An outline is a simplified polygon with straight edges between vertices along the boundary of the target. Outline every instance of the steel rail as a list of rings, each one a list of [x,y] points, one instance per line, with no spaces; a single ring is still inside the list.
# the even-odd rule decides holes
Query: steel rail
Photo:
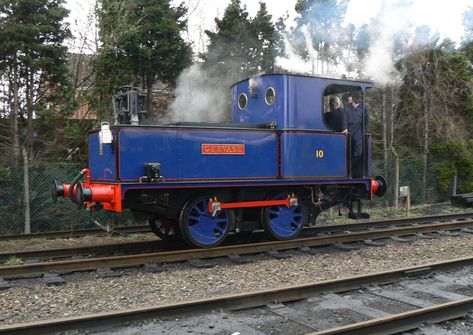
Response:
[[[103,229],[95,228],[89,229],[73,230],[42,232],[27,234],[10,234],[0,235],[0,241],[17,240],[25,240],[37,238],[44,238],[48,239],[57,238],[63,238],[78,237],[91,235],[94,236],[108,234]],[[447,214],[427,216],[411,218],[385,219],[387,220],[372,221],[361,223],[343,224],[347,229],[354,228],[361,224],[369,224],[373,226],[391,225],[429,222],[437,220],[440,221],[473,218],[473,212],[468,213]],[[123,234],[146,233],[151,232],[148,225],[139,225],[135,226],[119,226],[114,228],[112,234]],[[325,225],[323,226],[316,226],[322,229],[330,230],[330,227],[335,225]]]
[[[48,232],[39,232],[28,234],[8,234],[0,235],[0,241],[19,240],[26,240],[38,238],[44,238],[48,239],[59,238],[66,238],[75,237],[104,235],[109,234],[127,234],[146,233],[151,232],[148,225],[138,225],[136,226],[121,226],[115,227],[111,233],[106,232],[104,229],[96,228],[73,230],[52,231]]]
[[[193,300],[181,303],[157,305],[118,311],[97,313],[90,315],[78,316],[0,326],[0,334],[22,335],[27,334],[45,334],[72,329],[87,328],[108,325],[115,325],[126,322],[160,317],[173,316],[180,314],[200,312],[207,310],[217,309],[238,310],[262,306],[274,301],[287,302],[308,298],[314,295],[329,291],[336,293],[360,289],[369,285],[391,283],[414,274],[422,274],[426,272],[441,271],[458,268],[464,266],[473,266],[473,257],[467,257],[441,262],[430,263],[417,266],[345,278],[311,283],[302,285],[250,292],[241,294],[225,295],[208,299]]]
[[[463,213],[440,215],[425,216],[421,217],[407,218],[401,218],[389,219],[373,221],[369,221],[358,223],[345,224],[341,224],[334,226],[341,231],[351,230],[355,230],[360,228],[373,228],[399,225],[418,224],[433,222],[442,222],[456,220],[462,220],[470,218],[473,218],[473,211],[468,213]],[[335,225],[325,225],[323,226],[318,226],[323,233],[324,230],[331,231],[330,227]]]
[[[348,325],[310,333],[305,335],[389,335],[411,330],[418,328],[425,323],[437,323],[458,318],[469,314],[473,309],[473,297],[430,306],[410,311]]]
[[[164,263],[185,261],[191,259],[213,258],[227,256],[234,254],[252,254],[274,250],[285,250],[303,247],[311,247],[322,246],[373,239],[387,238],[391,236],[406,236],[421,233],[429,233],[441,230],[456,230],[467,227],[473,226],[473,220],[456,222],[393,228],[336,235],[332,235],[301,238],[287,241],[274,241],[225,246],[208,249],[193,249],[129,255],[59,261],[7,266],[0,266],[0,277],[8,278],[29,275],[39,275],[46,272],[68,272],[94,270],[102,267],[117,268],[136,266],[152,263]]]
[[[166,244],[166,242],[157,239],[155,240],[127,242],[106,243],[97,245],[83,246],[75,246],[60,248],[40,249],[19,251],[7,252],[0,252],[0,262],[5,261],[14,256],[23,260],[28,258],[39,259],[63,258],[76,256],[108,254],[113,254],[117,252],[122,252],[142,250],[159,250],[161,244]]]
[[[39,259],[63,258],[75,256],[84,256],[106,254],[112,254],[118,252],[147,251],[165,249],[169,249],[170,243],[157,239],[150,241],[118,242],[89,246],[79,246],[18,251],[10,252],[0,252],[0,262],[5,261],[14,256],[23,260],[28,258]],[[384,227],[395,225],[419,224],[423,224],[435,221],[460,220],[473,217],[473,213],[456,214],[437,216],[430,216],[414,218],[395,219],[346,224],[330,225],[309,227],[305,229],[303,235],[312,235],[324,233],[334,233]],[[232,236],[238,239],[238,235]],[[257,237],[256,232],[253,236]],[[188,249],[185,245],[183,248]]]

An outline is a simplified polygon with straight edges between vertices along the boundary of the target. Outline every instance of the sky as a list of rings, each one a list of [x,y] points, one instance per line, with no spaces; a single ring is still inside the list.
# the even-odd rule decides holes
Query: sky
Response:
[[[340,19],[340,25],[354,24],[356,28],[368,23],[368,36],[369,48],[367,56],[360,60],[356,54],[348,48],[343,53],[338,63],[328,64],[319,66],[319,58],[313,44],[312,36],[307,27],[301,28],[309,55],[309,59],[301,57],[292,50],[292,40],[286,40],[285,47],[286,54],[277,57],[275,62],[278,67],[294,73],[318,75],[336,78],[342,76],[353,78],[356,74],[346,72],[350,64],[356,64],[367,78],[381,85],[397,82],[400,77],[394,65],[396,60],[395,37],[400,33],[408,39],[407,46],[417,47],[423,43],[420,37],[425,37],[425,41],[429,41],[429,36],[416,35],[416,28],[425,25],[429,27],[431,35],[436,33],[442,38],[449,38],[459,44],[464,34],[463,14],[467,9],[473,7],[473,0],[350,0],[345,17]],[[210,90],[208,83],[221,82],[203,71],[201,67],[192,65],[181,72],[177,81],[176,98],[171,108],[173,116],[178,120],[194,121],[199,120],[218,120],[217,115],[225,110],[223,101],[227,87],[219,85]],[[175,6],[183,2],[188,9],[188,30],[182,34],[191,44],[196,54],[203,52],[208,44],[205,30],[215,31],[215,17],[221,18],[231,0],[171,0]],[[69,21],[71,30],[76,38],[70,41],[70,50],[77,52],[93,53],[96,47],[93,42],[96,35],[95,24],[87,17],[92,13],[95,0],[66,0],[66,7],[71,11]],[[287,27],[295,27],[294,20],[297,16],[294,8],[297,0],[263,0],[275,23],[281,16],[289,16],[285,22]],[[250,17],[254,17],[259,7],[259,0],[240,0],[247,10]],[[88,44],[80,44],[80,35],[88,37]],[[201,111],[196,108],[189,109],[188,106],[201,106]],[[336,31],[329,31],[330,35],[338,34]],[[329,36],[335,40],[340,36]],[[312,22],[311,17],[305,18]]]
[[[424,0],[412,0],[412,4],[403,14],[418,25],[426,25],[437,29],[443,38],[447,36],[458,42],[464,34],[463,23],[463,14],[467,8],[473,6],[473,0],[450,0],[446,1]],[[360,24],[368,23],[371,18],[380,14],[384,8],[394,8],[401,1],[389,0],[385,1],[379,0],[351,0],[347,10],[347,16],[348,20]]]
[[[405,20],[413,21],[416,25],[428,25],[438,31],[442,37],[448,36],[459,43],[464,33],[462,14],[469,6],[473,6],[473,0],[452,0],[446,1],[424,0],[412,0],[412,4],[402,14]],[[205,29],[211,30],[215,28],[214,17],[221,18],[230,0],[186,0],[184,2],[190,10],[189,25],[190,36],[187,38],[194,43],[194,49],[201,51],[206,46],[201,45],[201,35]],[[353,23],[358,27],[369,22],[373,17],[385,15],[384,10],[392,10],[401,1],[393,0],[351,0],[348,5],[346,18],[341,24]],[[297,0],[265,0],[268,11],[275,22],[281,16],[290,15],[286,25],[291,26],[297,15],[294,9]],[[259,0],[240,0],[245,5],[251,17],[255,15],[259,7]],[[182,0],[174,0],[173,3],[179,4]]]
[[[188,9],[188,31],[185,35],[186,39],[192,43],[194,51],[201,52],[205,50],[207,40],[204,30],[215,30],[215,24],[214,19],[217,17],[222,17],[225,9],[231,0],[172,0],[172,4],[176,6],[183,2]],[[95,0],[66,0],[66,8],[70,10],[70,16],[67,20],[75,37],[81,36],[85,32],[93,35],[93,27],[88,21],[87,17],[94,5]],[[275,21],[280,17],[289,14],[292,20],[296,14],[294,10],[295,4],[297,0],[265,0],[268,10]],[[242,0],[242,4],[246,6],[251,18],[255,15],[259,7],[259,1],[255,0]],[[77,42],[75,46],[77,49]]]
[[[190,34],[187,38],[193,43],[194,50],[201,52],[205,50],[206,39],[202,39],[205,30],[215,30],[215,17],[222,17],[226,8],[231,0],[187,0],[183,2],[189,7],[189,15],[188,23]],[[274,22],[280,17],[287,15],[292,20],[296,17],[296,13],[294,9],[297,0],[265,0],[268,12],[271,14]],[[241,0],[242,4],[246,6],[248,12],[251,18],[255,16],[259,8],[259,0]],[[173,4],[178,4],[182,1],[174,0]]]
[[[447,36],[458,42],[464,34],[462,14],[469,6],[473,6],[473,0],[453,0],[445,1],[423,0],[413,0],[408,9],[399,14],[419,25],[425,24],[437,30],[443,38]],[[203,31],[215,29],[215,17],[222,17],[224,10],[231,0],[171,0],[176,5],[182,2],[189,8],[188,19],[189,29],[185,36],[193,45],[194,50],[198,52],[204,51],[207,40]],[[351,0],[348,7],[346,18],[341,24],[352,23],[359,25],[366,23],[375,16],[386,15],[386,11],[392,11],[400,1],[396,0]],[[88,21],[87,17],[93,7],[94,0],[66,0],[66,6],[71,12],[68,21],[75,36],[87,34],[92,38],[95,32],[92,24]],[[265,0],[269,12],[275,22],[280,16],[289,15],[288,23],[290,26],[296,16],[294,9],[296,0]],[[245,5],[251,17],[255,15],[259,7],[259,0],[240,0]],[[399,24],[394,20],[393,24]]]

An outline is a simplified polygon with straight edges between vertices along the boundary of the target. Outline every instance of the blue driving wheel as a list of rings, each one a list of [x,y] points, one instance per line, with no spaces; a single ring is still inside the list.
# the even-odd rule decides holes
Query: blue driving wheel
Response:
[[[303,206],[299,204],[298,206],[288,207],[284,205],[280,205],[265,207],[262,208],[261,223],[266,234],[273,239],[282,240],[288,240],[297,237],[301,232],[306,220],[306,214]],[[287,197],[288,193],[283,193],[270,197],[270,199],[277,200],[283,199]]]
[[[208,211],[208,205],[210,196],[204,197],[203,196],[194,199],[185,204],[181,212],[179,223],[181,232],[186,241],[191,244],[199,247],[206,248],[215,247],[224,241],[228,234],[230,228],[233,224],[232,220],[234,216],[232,210],[223,210],[219,211],[213,216]]]

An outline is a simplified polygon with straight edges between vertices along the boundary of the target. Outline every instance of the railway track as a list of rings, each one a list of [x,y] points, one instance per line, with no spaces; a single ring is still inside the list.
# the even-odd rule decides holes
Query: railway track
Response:
[[[101,255],[115,255],[119,253],[139,253],[175,250],[178,249],[189,249],[190,247],[182,242],[176,241],[170,242],[159,240],[153,240],[151,241],[141,241],[110,243],[88,246],[79,246],[60,248],[54,248],[8,252],[0,252],[0,263],[14,257],[24,260],[32,260],[37,261],[73,257]],[[307,228],[303,231],[302,236],[311,236],[323,234],[333,234],[347,232],[353,232],[393,226],[401,226],[432,223],[439,223],[460,220],[473,219],[473,213],[461,213],[436,216],[431,216],[411,218],[371,221],[359,223],[317,226]],[[266,236],[260,231],[244,237],[251,242],[258,242],[266,240]],[[228,244],[236,244],[243,243],[238,235],[234,235],[229,238]],[[147,227],[140,226],[134,231],[137,232]],[[129,227],[122,227],[129,232]]]
[[[468,314],[473,310],[473,257],[442,262],[359,276],[241,294],[229,295],[200,300],[189,301],[184,303],[150,306],[128,310],[10,325],[0,327],[0,334],[46,334],[68,330],[87,329],[88,333],[100,333],[100,329],[108,329],[107,334],[127,332],[152,333],[181,334],[189,329],[196,333],[234,333],[263,335],[268,334],[300,334],[323,335],[335,334],[366,335],[393,334],[422,327],[425,322],[434,323],[455,319]],[[138,320],[150,320],[145,324],[128,324]]]
[[[44,239],[67,238],[73,238],[87,236],[100,236],[108,234],[121,235],[133,234],[142,233],[147,233],[151,231],[148,225],[137,225],[135,226],[119,226],[114,228],[113,231],[109,232],[104,229],[96,228],[87,229],[71,230],[67,230],[44,232],[39,232],[28,234],[10,234],[0,235],[0,241],[21,240],[27,240],[39,238]]]
[[[314,248],[324,246],[363,241],[367,245],[382,245],[382,242],[372,241],[378,239],[391,239],[406,241],[402,236],[416,236],[425,237],[425,233],[451,234],[450,231],[458,231],[473,232],[468,228],[473,226],[473,221],[457,215],[456,217],[428,217],[435,223],[426,223],[426,217],[421,220],[417,218],[413,223],[406,220],[389,220],[372,223],[368,223],[334,226],[318,227],[320,236],[309,236],[287,241],[269,241],[232,245],[228,245],[210,249],[191,249],[151,252],[128,255],[47,261],[8,266],[0,266],[0,277],[7,279],[29,276],[39,276],[52,272],[62,274],[71,272],[96,270],[100,268],[120,268],[141,266],[149,264],[179,262],[196,259],[208,259],[220,257],[228,257],[238,262],[242,260],[239,256],[270,252],[274,255],[279,251],[297,249],[309,253],[318,252]],[[133,245],[127,244],[130,248],[144,245],[153,246],[150,242],[137,242]],[[59,255],[62,251],[58,250],[40,251],[46,253]],[[67,248],[68,252],[72,252],[78,248]],[[107,246],[107,248],[117,248],[117,245]],[[27,255],[18,252],[16,255]],[[90,248],[85,250],[90,253]],[[3,254],[3,259],[8,255]]]
[[[135,226],[118,226],[113,228],[113,231],[109,232],[103,229],[97,228],[73,230],[66,230],[46,232],[40,232],[28,234],[8,234],[0,235],[0,241],[25,240],[29,240],[39,238],[44,239],[67,238],[74,238],[86,236],[100,236],[108,234],[121,235],[144,233],[151,233],[150,229],[148,225],[137,225]],[[473,217],[473,213],[461,213],[459,214],[453,214],[430,216],[402,219],[394,219],[372,222],[368,223],[375,224],[382,224],[391,222],[391,224],[399,224],[403,222],[418,223],[422,223],[428,220],[452,220]]]

